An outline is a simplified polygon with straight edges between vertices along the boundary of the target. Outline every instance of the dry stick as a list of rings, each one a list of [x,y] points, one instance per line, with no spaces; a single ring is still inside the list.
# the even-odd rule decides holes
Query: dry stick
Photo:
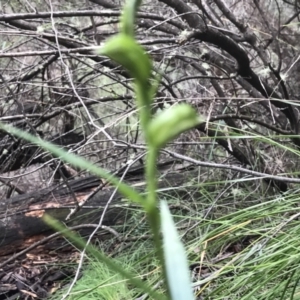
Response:
[[[251,170],[236,166],[222,164],[216,163],[205,162],[197,160],[191,158],[177,153],[172,151],[166,150],[162,150],[165,152],[169,154],[174,157],[187,161],[191,162],[196,165],[207,167],[210,167],[224,169],[229,169],[249,174],[254,176],[258,176],[259,178],[257,179],[271,179],[280,181],[284,182],[295,183],[300,183],[300,179],[286,177],[263,173]]]
[[[206,167],[216,168],[223,169],[227,169],[232,170],[251,175],[259,177],[256,179],[271,179],[280,181],[288,183],[295,183],[299,184],[300,183],[300,179],[280,176],[250,170],[245,168],[232,165],[223,164],[217,163],[205,162],[194,159],[184,155],[179,154],[175,152],[168,150],[164,149],[160,151],[167,153],[173,157],[186,161],[193,163],[195,165]],[[128,143],[127,142],[116,140],[119,142],[118,146],[122,147],[126,145],[127,148],[127,146],[139,149],[145,149],[146,151],[146,147]],[[251,179],[255,179],[257,178],[253,178]]]

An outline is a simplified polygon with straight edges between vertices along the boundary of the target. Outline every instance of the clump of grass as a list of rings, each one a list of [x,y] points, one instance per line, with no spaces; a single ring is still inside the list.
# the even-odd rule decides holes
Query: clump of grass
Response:
[[[83,276],[79,279],[69,295],[68,299],[72,300],[87,299],[104,300],[127,299],[133,299],[134,291],[128,288],[127,280],[117,273],[113,272],[106,264],[100,261],[94,260],[92,257],[85,265],[83,269]],[[66,287],[58,291],[51,297],[48,299],[61,299],[67,291]],[[115,260],[123,266],[127,266],[128,263],[127,258],[123,257]]]
[[[261,201],[238,210],[229,211],[221,216],[215,218],[212,210],[210,218],[192,217],[193,221],[198,224],[193,233],[193,239],[187,239],[186,243],[190,260],[199,263],[199,276],[192,285],[199,287],[198,294],[204,299],[298,299],[300,291],[299,279],[300,275],[299,263],[300,259],[300,241],[299,237],[300,229],[300,222],[299,191],[295,190],[288,194],[265,198]],[[258,193],[251,196],[255,198],[260,196]]]
[[[291,194],[265,197],[261,202],[259,192],[250,196],[243,208],[236,209],[233,205],[229,206],[227,197],[220,199],[218,203],[212,203],[205,192],[192,199],[186,200],[174,197],[168,198],[166,191],[161,194],[168,202],[181,237],[185,243],[187,254],[192,265],[198,265],[192,285],[199,299],[298,299],[300,295],[300,286],[298,282],[300,277],[299,261],[300,257],[300,241],[298,237],[300,232],[300,223],[299,190],[293,190]],[[154,259],[155,255],[150,240],[140,238],[132,242],[126,242],[121,250],[111,253],[116,261],[136,275],[145,280],[159,291],[163,291],[160,274],[161,266],[158,259]],[[88,273],[92,265],[93,271],[100,274],[91,276],[102,278],[97,284],[93,281],[76,286],[74,291],[86,292],[85,287],[92,289],[100,284],[105,289],[103,282],[111,282],[117,290],[121,290],[122,294],[118,295],[113,293],[114,299],[135,299],[142,293],[127,281],[119,281],[119,277],[107,268],[105,273],[99,265],[91,260],[85,265],[88,269],[84,273],[82,281],[86,275],[88,281],[91,277]],[[125,229],[124,236],[149,236],[148,226],[141,226],[132,231],[130,227]],[[135,222],[143,218],[144,214],[143,210],[136,210],[132,217]],[[215,205],[204,219],[203,215],[211,205]],[[226,210],[221,209],[225,201],[227,206]],[[219,188],[224,187],[220,181]],[[190,185],[186,191],[190,192]]]

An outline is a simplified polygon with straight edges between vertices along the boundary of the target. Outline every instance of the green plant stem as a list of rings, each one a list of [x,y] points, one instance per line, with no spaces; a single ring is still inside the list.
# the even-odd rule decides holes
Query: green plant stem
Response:
[[[151,145],[151,142],[148,137],[148,131],[149,125],[151,121],[151,110],[150,103],[152,102],[150,93],[151,89],[146,87],[148,84],[145,85],[137,81],[135,89],[136,90],[137,102],[140,109],[140,114],[141,126],[143,131],[145,135],[145,139],[148,145],[148,152],[146,160],[146,171],[147,192],[147,196],[145,204],[145,208],[152,232],[154,239],[154,243],[157,250],[157,255],[161,262],[164,262],[163,257],[162,246],[160,236],[160,217],[159,212],[157,206],[157,197],[156,193],[157,189],[157,178],[156,162],[159,152],[157,148]]]
[[[150,146],[147,156],[146,167],[146,171],[147,193],[146,204],[145,208],[149,217],[151,216],[150,220],[151,228],[153,232],[155,239],[155,244],[160,245],[157,241],[158,239],[160,242],[159,233],[160,223],[159,214],[157,206],[157,197],[156,193],[157,187],[157,178],[156,161],[158,153],[157,149]]]
[[[157,172],[156,163],[159,152],[159,149],[152,144],[148,134],[149,130],[149,126],[152,118],[151,111],[151,104],[153,100],[153,89],[150,85],[150,83],[144,83],[140,81],[136,80],[136,84],[135,89],[137,99],[137,103],[140,110],[140,120],[142,129],[145,135],[145,139],[148,146],[148,152],[146,160],[146,168],[147,196],[146,201],[144,206],[153,236],[157,256],[162,266],[163,278],[167,278],[164,260],[163,247],[160,235],[160,213],[157,206]],[[166,287],[169,295],[170,295],[167,284]]]
[[[147,155],[146,168],[147,195],[145,208],[148,220],[153,236],[156,253],[162,267],[163,278],[167,278],[162,242],[160,234],[160,213],[157,206],[157,174],[156,161],[159,153],[158,149],[150,145],[149,146],[149,150]],[[169,295],[170,295],[167,284],[166,287]]]
[[[150,92],[151,90],[150,84],[144,84],[136,80],[135,85],[135,91],[137,99],[137,105],[139,109],[140,117],[141,127],[145,135],[145,139],[148,144],[148,127],[151,120],[151,106],[152,100]]]

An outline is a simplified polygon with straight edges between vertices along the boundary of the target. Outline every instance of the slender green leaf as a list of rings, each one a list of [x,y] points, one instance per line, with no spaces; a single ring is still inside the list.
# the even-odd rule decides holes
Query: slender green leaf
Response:
[[[177,231],[166,201],[161,201],[160,208],[161,206],[161,226],[163,237],[163,244],[165,265],[168,285],[172,300],[193,300],[194,298],[191,286],[188,264],[184,248]]]
[[[9,125],[4,124],[0,122],[0,129],[1,129],[11,134],[40,146],[42,148],[58,157],[62,160],[71,164],[83,170],[87,170],[101,178],[105,178],[109,182],[118,187],[119,192],[132,201],[136,202],[140,204],[144,205],[145,202],[143,197],[136,191],[131,187],[119,181],[119,179],[103,169],[86,160],[81,157],[66,151],[51,143],[45,141],[41,139],[19,129]]]
[[[57,231],[59,231],[67,238],[76,246],[81,249],[86,248],[88,254],[92,255],[100,261],[102,261],[111,269],[120,274],[127,279],[131,283],[142,290],[147,293],[155,299],[162,300],[166,300],[166,297],[160,294],[153,290],[144,282],[138,278],[134,277],[131,273],[127,271],[118,264],[114,262],[114,260],[110,258],[105,255],[98,249],[91,245],[89,245],[86,247],[86,241],[63,226],[57,221],[46,214],[43,218],[47,224],[52,227]]]

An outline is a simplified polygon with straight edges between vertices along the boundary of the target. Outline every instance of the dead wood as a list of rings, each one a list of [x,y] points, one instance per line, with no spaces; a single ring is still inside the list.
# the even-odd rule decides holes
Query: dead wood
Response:
[[[0,204],[0,256],[6,255],[11,252],[26,247],[25,242],[29,239],[37,240],[34,237],[51,230],[45,222],[41,219],[46,212],[50,216],[71,226],[88,223],[97,223],[99,220],[105,206],[112,195],[114,188],[110,187],[106,187],[92,195],[95,190],[100,186],[101,180],[93,175],[88,177],[77,179],[69,182],[69,187],[59,186],[44,189],[26,194],[19,195],[9,199],[3,199]],[[159,181],[159,189],[165,194],[184,197],[188,194],[184,189],[180,191],[176,189],[184,184],[192,174],[192,171],[180,173],[176,172],[167,174],[161,177]],[[129,201],[125,200],[118,192],[113,196],[113,200],[108,210],[105,214],[103,224],[109,226],[122,223],[128,214]],[[145,189],[145,183],[140,179],[132,185],[142,193]],[[66,219],[70,213],[78,205],[83,206],[67,222]]]

